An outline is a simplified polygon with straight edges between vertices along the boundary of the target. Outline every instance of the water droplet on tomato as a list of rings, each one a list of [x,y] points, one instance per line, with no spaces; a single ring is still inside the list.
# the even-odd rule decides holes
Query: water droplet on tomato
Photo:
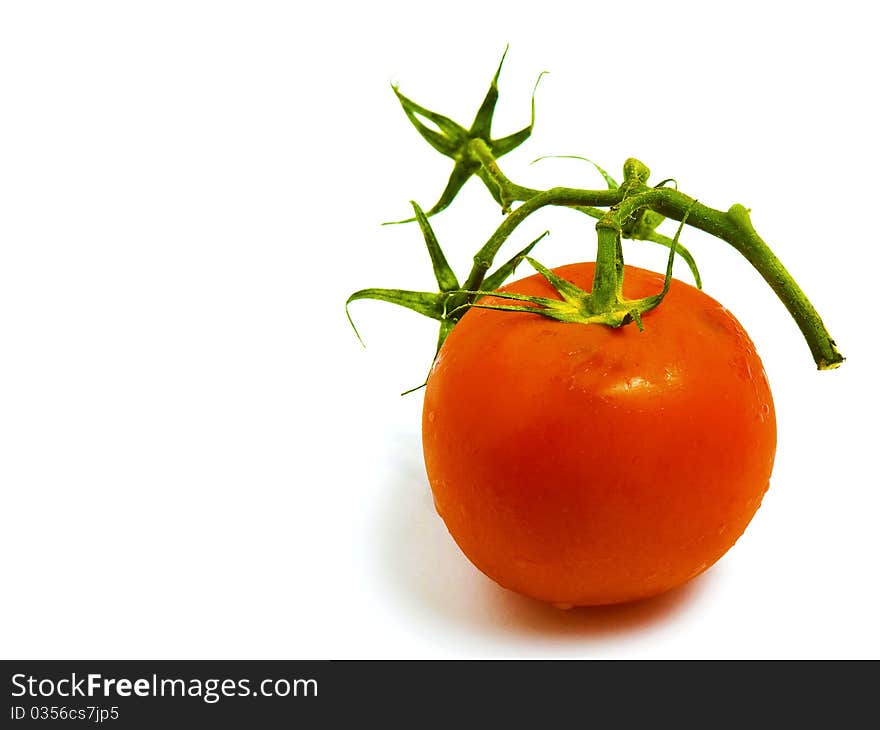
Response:
[[[432,411],[427,414],[427,420],[432,423],[434,422],[435,418],[435,413]]]
[[[734,369],[738,377],[744,380],[750,380],[753,378],[750,366],[747,360],[743,358],[736,358],[729,361],[730,367]]]

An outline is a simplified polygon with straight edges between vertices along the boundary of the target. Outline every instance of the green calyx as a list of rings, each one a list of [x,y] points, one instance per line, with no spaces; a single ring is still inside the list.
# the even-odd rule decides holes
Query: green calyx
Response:
[[[447,208],[467,181],[475,174],[482,179],[497,202],[502,202],[499,192],[494,186],[482,165],[470,152],[470,142],[477,139],[483,141],[496,159],[512,151],[528,139],[533,129],[535,114],[534,95],[543,74],[539,75],[532,96],[530,123],[519,131],[498,139],[491,139],[491,128],[499,93],[497,84],[507,51],[505,50],[487,93],[473,120],[471,127],[467,129],[445,116],[422,107],[402,94],[396,85],[391,86],[407,117],[423,138],[437,151],[456,161],[446,186],[437,202],[424,214],[429,217]],[[421,120],[430,121],[437,129],[433,129]],[[414,217],[396,223],[412,222]]]
[[[446,337],[468,308],[482,293],[461,286],[446,257],[425,214],[415,201],[410,201],[415,213],[414,220],[418,221],[431,260],[434,273],[439,289],[437,293],[394,289],[369,288],[355,292],[346,300],[346,314],[359,340],[363,343],[349,312],[349,305],[354,301],[368,299],[383,301],[402,306],[440,322],[437,346],[438,352]],[[486,276],[485,272],[492,264],[495,254],[487,255],[474,265],[466,282],[474,289],[484,288],[490,292],[499,287],[511,276],[522,261],[547,233],[545,232],[496,269],[492,274]]]
[[[699,288],[702,282],[694,258],[678,241],[685,225],[699,229],[729,244],[743,255],[775,292],[801,331],[820,371],[838,367],[844,359],[811,302],[751,224],[748,209],[736,203],[726,211],[711,208],[682,193],[671,177],[651,187],[649,167],[632,157],[624,163],[621,183],[590,159],[573,155],[560,156],[590,162],[602,177],[606,188],[597,190],[558,187],[542,190],[522,186],[508,179],[498,165],[498,159],[522,144],[531,134],[534,122],[534,92],[529,126],[500,140],[491,138],[492,121],[498,98],[498,80],[504,60],[503,56],[485,97],[469,129],[412,101],[393,88],[409,120],[432,147],[456,162],[440,200],[425,213],[413,202],[415,217],[400,222],[418,221],[428,250],[439,292],[421,292],[398,289],[363,289],[349,296],[346,306],[359,299],[376,299],[406,307],[440,322],[438,349],[460,318],[472,307],[537,314],[565,323],[618,327],[631,323],[643,330],[643,317],[661,304],[670,284],[675,255],[686,261]],[[594,278],[590,293],[580,289],[528,256],[543,234],[489,274],[498,251],[523,221],[540,209],[549,206],[572,208],[596,220],[597,243]],[[501,207],[505,219],[474,256],[469,276],[461,283],[449,266],[427,218],[447,208],[468,179],[478,176]],[[624,263],[621,239],[652,242],[670,249],[663,288],[655,295],[635,300],[623,298]],[[559,298],[539,297],[497,291],[524,258],[550,283]],[[657,230],[667,218],[680,223],[672,239]]]
[[[671,282],[674,257],[677,251],[679,236],[687,218],[686,213],[671,243],[663,287],[658,294],[634,300],[625,298],[622,291],[622,267],[599,267],[598,259],[591,293],[586,292],[531,258],[525,257],[530,265],[547,280],[561,298],[554,299],[504,292],[481,291],[476,294],[524,303],[516,305],[495,304],[476,301],[471,306],[481,308],[534,313],[566,323],[591,324],[600,324],[616,328],[633,321],[639,330],[643,330],[642,316],[658,306],[667,294]],[[614,258],[620,246],[620,230],[612,214],[603,218],[597,225],[600,242],[600,258],[603,253]]]

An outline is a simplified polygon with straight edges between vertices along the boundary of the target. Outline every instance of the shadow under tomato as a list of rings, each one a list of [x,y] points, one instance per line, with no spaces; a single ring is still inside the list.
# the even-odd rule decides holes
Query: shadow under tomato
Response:
[[[476,635],[483,641],[532,637],[551,641],[565,637],[586,639],[593,642],[651,630],[678,616],[699,597],[719,568],[698,577],[682,587],[657,597],[626,604],[561,610],[503,589],[478,571],[466,558],[455,544],[435,510],[420,456],[422,450],[413,435],[395,439],[395,453],[407,455],[391,470],[388,499],[378,519],[379,570],[404,609],[418,622],[447,624],[446,629]]]
[[[568,610],[562,610],[499,588],[492,600],[499,621],[504,621],[511,631],[525,633],[532,632],[546,636],[591,636],[596,638],[643,630],[674,616],[699,597],[709,577],[703,575],[676,589],[655,597],[629,603],[594,607],[579,607]]]

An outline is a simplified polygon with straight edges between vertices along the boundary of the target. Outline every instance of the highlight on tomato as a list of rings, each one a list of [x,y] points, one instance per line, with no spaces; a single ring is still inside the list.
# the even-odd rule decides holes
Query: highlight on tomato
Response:
[[[606,184],[602,189],[529,188],[508,179],[497,161],[530,137],[534,121],[534,92],[531,122],[518,132],[496,139],[490,133],[498,94],[499,65],[482,104],[468,129],[394,91],[409,121],[432,147],[456,161],[440,199],[426,212],[413,202],[414,217],[398,222],[419,224],[439,287],[437,292],[369,288],[355,292],[346,302],[374,298],[406,307],[439,322],[437,350],[425,385],[422,430],[425,465],[436,508],[456,543],[476,567],[505,588],[562,607],[613,604],[645,598],[676,588],[713,565],[742,536],[768,488],[776,449],[776,420],[771,390],[755,346],[734,315],[704,292],[696,261],[678,239],[687,225],[703,230],[739,251],[772,288],[799,327],[819,370],[836,369],[844,360],[811,302],[755,230],[742,204],[718,211],[683,193],[671,178],[652,185],[648,168],[635,158],[625,161],[621,183],[593,162]],[[574,209],[595,220],[595,261],[548,269],[530,255],[543,235],[495,267],[495,258],[519,225],[537,210],[550,206]],[[449,207],[461,187],[473,176],[481,180],[504,213],[504,220],[477,253],[467,277],[461,282],[450,266],[427,219]],[[670,249],[665,275],[624,265],[621,239],[652,242]],[[696,286],[671,278],[676,255],[687,261]],[[504,285],[523,260],[536,271],[529,277]],[[680,222],[672,238],[657,229],[666,218]]]

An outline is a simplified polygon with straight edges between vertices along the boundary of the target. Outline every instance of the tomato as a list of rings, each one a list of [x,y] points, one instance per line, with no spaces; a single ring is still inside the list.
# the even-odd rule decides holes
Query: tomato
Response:
[[[615,329],[603,325],[562,323],[534,314],[472,308],[455,327],[438,354],[426,387],[423,417],[424,459],[436,506],[454,540],[480,570],[506,588],[560,606],[612,604],[656,595],[688,581],[716,562],[746,529],[768,487],[776,446],[775,411],[766,375],[750,338],[731,313],[703,292],[674,279],[663,303],[644,317],[644,332],[632,324]],[[660,292],[663,276],[627,265],[623,295],[631,299]],[[504,291],[559,298],[543,277],[535,275],[504,287]],[[581,262],[554,271],[583,289],[590,290],[595,265]]]

